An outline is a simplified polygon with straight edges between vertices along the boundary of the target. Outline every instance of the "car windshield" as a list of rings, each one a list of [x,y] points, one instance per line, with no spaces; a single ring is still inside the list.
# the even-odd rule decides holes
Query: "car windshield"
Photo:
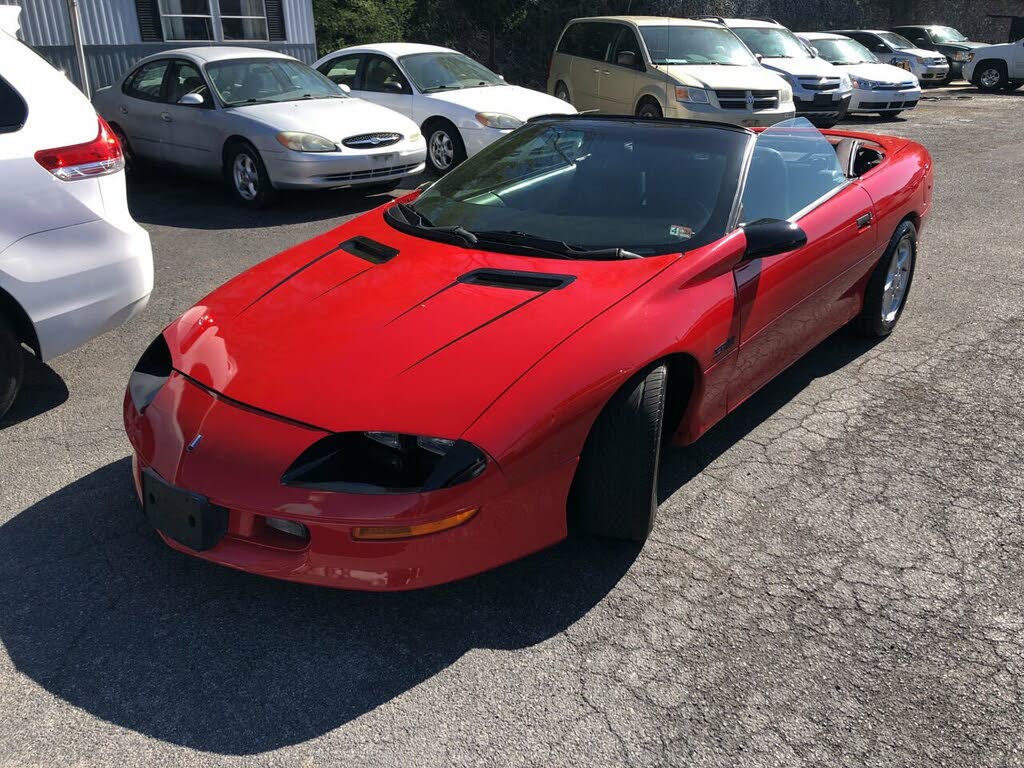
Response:
[[[821,57],[832,64],[847,65],[865,63],[877,63],[878,59],[865,47],[859,42],[849,39],[812,39],[807,42],[816,50]]]
[[[528,124],[474,156],[422,193],[413,205],[412,218],[421,218],[426,237],[433,230],[457,230],[461,237],[471,233],[476,248],[511,242],[534,247],[538,255],[589,258],[577,250],[595,251],[593,258],[621,256],[628,258],[689,250],[721,238],[729,227],[746,150],[753,137],[749,132],[732,128],[647,121],[579,118],[570,120],[542,120]]]
[[[206,65],[206,70],[218,95],[227,107],[310,99],[347,98],[339,86],[301,62],[286,59],[266,58],[262,59],[237,59],[214,62]]]
[[[505,85],[505,81],[478,62],[460,53],[452,52],[428,52],[403,56],[399,60],[409,77],[421,92],[429,92],[489,86]]]
[[[749,51],[735,35],[727,29],[699,26],[640,26],[641,33],[654,65],[684,65],[703,64],[745,66],[756,66],[757,62]]]
[[[891,32],[880,32],[876,35],[890,46],[896,50],[911,49],[916,47],[912,42],[898,34]]]
[[[751,27],[747,28],[734,28],[735,32],[752,52],[766,58],[808,59],[810,55],[794,34],[787,29],[775,27]]]
[[[935,26],[927,28],[932,38],[935,43],[951,43],[964,42],[969,39],[954,28],[945,26]]]

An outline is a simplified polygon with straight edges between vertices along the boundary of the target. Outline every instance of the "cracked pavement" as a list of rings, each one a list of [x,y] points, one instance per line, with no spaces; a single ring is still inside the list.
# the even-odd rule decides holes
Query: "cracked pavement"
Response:
[[[873,346],[841,330],[689,449],[669,451],[662,464],[660,519],[645,547],[574,541],[474,579],[418,593],[367,596],[277,583],[199,562],[162,547],[136,511],[119,411],[123,387],[136,358],[159,329],[225,278],[372,205],[346,193],[290,196],[279,209],[257,214],[238,209],[219,189],[186,179],[142,182],[130,193],[133,214],[152,233],[158,285],[149,308],[131,323],[46,366],[31,365],[25,391],[0,434],[0,766],[335,765],[1024,766],[1024,470],[1024,301],[1021,275],[1024,94],[985,96],[966,88],[935,89],[905,121],[853,120],[856,129],[904,134],[927,145],[936,161],[936,193],[907,310],[894,336]]]

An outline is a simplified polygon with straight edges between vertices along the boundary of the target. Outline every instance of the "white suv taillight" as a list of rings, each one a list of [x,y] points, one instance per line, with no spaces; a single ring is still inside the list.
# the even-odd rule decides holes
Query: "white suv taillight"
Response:
[[[68,181],[98,177],[118,172],[124,168],[124,156],[119,142],[109,125],[99,116],[98,125],[99,131],[96,139],[86,143],[39,151],[34,156],[38,163],[60,180]]]

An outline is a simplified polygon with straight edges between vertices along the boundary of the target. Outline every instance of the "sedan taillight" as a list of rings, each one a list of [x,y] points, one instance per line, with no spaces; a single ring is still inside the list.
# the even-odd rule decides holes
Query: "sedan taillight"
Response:
[[[35,153],[35,158],[38,163],[60,180],[67,181],[98,177],[118,172],[124,168],[124,157],[120,143],[108,124],[100,117],[98,121],[98,136],[93,140],[86,143],[39,151]]]

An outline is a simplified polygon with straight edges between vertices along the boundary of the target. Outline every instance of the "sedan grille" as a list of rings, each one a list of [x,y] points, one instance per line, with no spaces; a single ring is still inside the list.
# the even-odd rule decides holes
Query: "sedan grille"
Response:
[[[811,91],[827,91],[839,89],[840,84],[840,78],[835,77],[802,76],[797,78],[800,85],[805,89]]]
[[[754,110],[775,109],[778,105],[778,92],[770,90],[716,90],[715,93],[721,108],[726,109],[746,110],[750,109]]]
[[[900,83],[882,84],[878,86],[873,90],[891,90],[893,91],[913,88],[915,84],[909,81],[907,82]]]
[[[383,167],[377,169],[329,175],[321,177],[324,181],[338,182],[357,181],[385,177],[404,173],[409,174],[418,167],[416,163],[407,165]]]
[[[369,133],[350,137],[343,140],[342,144],[346,147],[358,149],[372,149],[389,146],[401,141],[403,135],[396,133]]]

